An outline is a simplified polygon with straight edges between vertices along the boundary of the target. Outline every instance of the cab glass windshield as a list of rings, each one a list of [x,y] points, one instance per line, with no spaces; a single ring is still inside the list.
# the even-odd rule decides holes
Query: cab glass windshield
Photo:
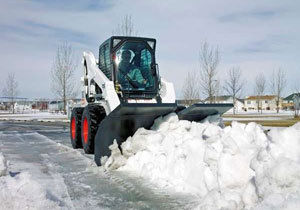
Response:
[[[120,85],[122,90],[153,90],[155,85],[153,73],[151,68],[152,60],[153,60],[152,55],[148,48],[146,43],[142,42],[132,41],[128,41],[123,44],[116,52],[114,60],[116,67],[117,80]]]

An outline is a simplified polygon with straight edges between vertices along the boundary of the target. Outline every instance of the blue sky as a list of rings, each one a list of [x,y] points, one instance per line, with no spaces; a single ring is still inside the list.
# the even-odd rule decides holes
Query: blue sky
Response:
[[[291,93],[300,80],[300,26],[300,1],[260,0],[243,1],[235,0],[222,1],[214,0],[207,1],[193,0],[188,1],[152,0],[143,1],[139,0],[96,0],[43,0],[0,0],[0,47],[1,66],[0,89],[8,72],[14,72],[19,82],[20,96],[33,98],[38,97],[53,98],[50,88],[50,71],[57,46],[64,41],[71,43],[75,50],[79,64],[83,50],[91,50],[97,58],[99,45],[110,36],[125,15],[131,15],[139,36],[153,37],[157,39],[157,58],[162,76],[174,83],[178,98],[180,97],[184,78],[188,71],[194,71],[199,70],[199,50],[202,42],[206,41],[210,44],[219,48],[221,55],[221,60],[218,70],[218,76],[220,80],[226,79],[226,73],[229,68],[239,66],[247,83],[245,88],[244,95],[252,95],[254,79],[259,72],[263,72],[268,79],[274,69],[281,68],[287,72],[288,84],[285,94]],[[78,82],[83,68],[79,66],[75,76]]]

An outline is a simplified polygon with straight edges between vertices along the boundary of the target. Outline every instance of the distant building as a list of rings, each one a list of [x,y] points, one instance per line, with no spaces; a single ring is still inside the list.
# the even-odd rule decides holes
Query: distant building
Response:
[[[27,110],[27,107],[22,107],[17,105],[26,105],[28,106],[29,104],[27,100],[28,100],[27,98],[19,97],[13,97],[15,98],[9,97],[0,97],[0,108],[1,110],[5,110],[12,111],[14,109],[15,112],[20,112],[20,110],[22,111],[26,108]]]
[[[300,93],[298,93],[294,95],[293,98],[294,103],[294,107],[296,110],[300,110]]]
[[[276,110],[277,106],[276,100],[277,102],[277,97],[274,95],[265,95],[263,96],[249,96],[245,98],[244,102],[245,110],[257,110],[259,107],[259,110]],[[280,99],[279,102],[279,109],[282,109],[282,99]]]
[[[291,94],[283,99],[283,105],[282,103],[283,109],[288,110],[294,110],[296,104],[297,107],[297,103],[299,106],[299,103],[300,93],[295,93]]]
[[[47,99],[36,99],[32,101],[32,109],[44,110],[48,110],[49,106],[48,108],[49,102],[51,100]]]
[[[58,112],[63,111],[64,107],[63,101],[59,100],[52,100],[54,101],[50,101],[48,105],[50,113],[51,112]]]
[[[16,113],[22,113],[27,112],[32,110],[31,106],[29,105],[31,104],[19,103],[16,102],[14,105],[14,109]]]

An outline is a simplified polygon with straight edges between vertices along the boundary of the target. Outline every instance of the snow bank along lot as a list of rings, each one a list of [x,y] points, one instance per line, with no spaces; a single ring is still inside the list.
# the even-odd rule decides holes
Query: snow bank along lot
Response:
[[[300,209],[300,123],[284,129],[273,129],[266,135],[261,126],[254,123],[244,124],[233,122],[231,126],[222,128],[207,120],[203,123],[199,123],[184,121],[179,121],[175,114],[171,114],[163,118],[157,119],[151,130],[140,129],[122,145],[122,155],[116,143],[111,146],[112,153],[111,157],[102,159],[104,166],[107,170],[116,170],[129,172],[145,178],[162,187],[170,187],[181,192],[190,193],[199,197],[198,209]]]
[[[4,113],[0,113],[0,120],[5,120],[22,121],[35,121],[54,122],[59,121],[68,122],[67,116],[59,113],[42,112],[38,112],[37,110],[37,112],[21,114],[14,114]]]

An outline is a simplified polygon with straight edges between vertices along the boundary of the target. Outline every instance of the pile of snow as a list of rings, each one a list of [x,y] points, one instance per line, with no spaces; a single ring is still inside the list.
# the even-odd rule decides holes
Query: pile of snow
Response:
[[[0,209],[60,209],[64,208],[66,209],[73,208],[67,200],[71,198],[64,198],[67,202],[64,201],[59,197],[48,187],[48,188],[43,185],[42,182],[47,180],[37,180],[29,171],[14,173],[9,171],[8,173],[7,162],[4,156],[0,152]],[[51,184],[55,185],[58,184],[54,182]],[[63,188],[61,185],[57,187]]]
[[[121,154],[116,143],[111,145],[112,155],[107,159],[103,159],[104,167],[108,170],[116,170],[130,172],[146,178],[163,187],[170,187],[181,192],[192,193],[199,196],[199,208],[204,209],[249,209],[254,207],[258,209],[300,209],[300,123],[285,129],[273,129],[266,135],[261,126],[254,123],[244,124],[233,122],[231,126],[223,128],[207,121],[203,123],[198,123],[178,120],[177,115],[172,114],[157,120],[151,130],[141,128],[121,145],[123,154]]]

